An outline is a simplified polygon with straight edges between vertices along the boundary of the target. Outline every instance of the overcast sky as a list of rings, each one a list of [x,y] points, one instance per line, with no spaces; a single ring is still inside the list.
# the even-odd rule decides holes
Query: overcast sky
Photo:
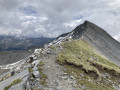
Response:
[[[86,20],[87,20],[96,24],[104,29],[111,35],[116,39],[120,41],[120,0],[0,0],[0,35],[17,35],[17,36],[21,35],[25,36],[38,37],[42,36],[47,37],[56,37],[61,34],[72,30],[78,25],[82,23]]]

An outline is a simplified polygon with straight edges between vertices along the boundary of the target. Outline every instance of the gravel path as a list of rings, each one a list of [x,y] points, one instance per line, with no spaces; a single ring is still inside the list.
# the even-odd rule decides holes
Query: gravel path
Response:
[[[56,57],[55,54],[51,54],[53,55],[44,55],[47,56],[43,58],[43,61],[45,64],[43,67],[44,72],[48,77],[46,86],[43,87],[43,89],[48,90],[76,90],[75,86],[76,88],[76,81],[73,79],[69,79],[71,78],[67,75],[68,74],[63,72],[65,68],[64,68],[56,63],[55,62]]]

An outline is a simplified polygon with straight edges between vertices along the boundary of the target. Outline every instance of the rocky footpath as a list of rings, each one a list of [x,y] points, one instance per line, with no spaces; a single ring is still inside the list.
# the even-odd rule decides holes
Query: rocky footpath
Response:
[[[37,68],[37,64],[38,64],[40,60],[36,60],[35,57],[34,58],[32,62],[31,63],[29,58],[32,57],[33,57],[33,55],[30,55],[30,56],[22,60],[15,63],[0,67],[2,68],[0,69],[10,69],[10,71],[6,73],[1,76],[0,77],[0,86],[1,90],[4,90],[4,88],[11,84],[13,80],[18,79],[16,78],[21,78],[22,80],[22,82],[18,83],[20,84],[14,85],[13,86],[8,89],[10,90],[20,90],[18,89],[22,90],[26,90],[27,87],[28,90],[33,87],[35,86],[33,84],[39,83],[40,77],[39,79],[40,75],[39,72]],[[32,72],[29,71],[28,68],[32,68]],[[34,79],[33,76],[30,75],[34,75]]]
[[[42,89],[45,90],[76,90],[76,82],[73,76],[70,76],[66,73],[64,73],[65,68],[60,66],[60,65],[55,62],[56,60],[56,54],[57,52],[50,50],[45,50],[47,51],[46,54],[43,54],[42,61],[45,63],[43,67],[42,67],[45,74],[47,75],[46,84],[42,86]]]
[[[76,82],[73,76],[70,76],[66,73],[64,73],[65,68],[63,67],[62,67],[55,62],[56,58],[56,55],[59,51],[59,49],[55,51],[49,47],[46,47],[42,49],[36,49],[34,53],[28,57],[22,60],[15,63],[0,67],[2,68],[0,69],[10,69],[10,71],[1,76],[0,77],[0,86],[1,90],[4,90],[4,88],[12,83],[12,81],[18,78],[21,78],[22,80],[21,82],[17,84],[10,87],[9,90],[37,90],[41,89],[46,90],[75,90],[76,88]],[[38,69],[40,61],[41,61],[45,64],[41,67],[43,71],[47,78],[45,80],[44,84],[41,82],[42,78],[42,76],[39,70]]]

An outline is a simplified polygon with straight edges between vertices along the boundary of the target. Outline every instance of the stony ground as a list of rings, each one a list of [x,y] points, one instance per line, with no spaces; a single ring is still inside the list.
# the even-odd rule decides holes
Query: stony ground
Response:
[[[45,86],[42,87],[43,89],[48,90],[77,90],[75,89],[76,85],[76,80],[75,82],[74,77],[71,76],[70,78],[67,74],[68,73],[64,73],[65,68],[62,67],[55,62],[56,57],[55,54],[52,54],[48,55],[44,56],[46,57],[42,57],[42,61],[46,64],[43,66],[44,73],[48,76],[48,79],[45,81],[47,81]]]
[[[0,82],[0,90],[4,90],[4,87],[8,86],[13,80],[17,78],[23,78],[23,82],[25,78],[23,78],[25,76],[28,75],[28,70],[26,69],[21,72],[22,73],[16,74],[16,75],[12,76],[7,79],[1,82]],[[10,89],[10,90],[15,90],[15,88],[14,89]],[[22,83],[22,82],[21,83]],[[21,84],[20,84],[21,85]],[[21,86],[20,87],[21,87]],[[18,87],[19,88],[19,87]]]
[[[50,51],[52,52],[48,54],[47,52],[49,51],[44,51],[44,55],[43,53],[41,57],[39,53],[34,56],[35,55],[32,55],[36,58],[33,63],[35,63],[35,67],[36,66],[38,65],[38,61],[40,61],[44,62],[44,65],[42,66],[43,72],[44,73],[48,76],[47,77],[45,85],[41,85],[39,88],[39,89],[48,90],[76,90],[76,81],[73,76],[66,75],[68,74],[63,72],[66,71],[64,70],[66,69],[55,62],[56,60],[56,53],[54,51]],[[11,90],[23,90],[23,88],[22,88],[24,83],[26,82],[29,75],[29,73],[26,65],[27,65],[29,64],[24,64],[23,68],[20,70],[20,72],[12,76],[5,80],[0,82],[0,86],[1,90],[4,90],[4,87],[8,86],[14,79],[18,78],[22,78],[22,82],[18,84],[14,85],[8,89]],[[26,69],[24,69],[25,66]]]

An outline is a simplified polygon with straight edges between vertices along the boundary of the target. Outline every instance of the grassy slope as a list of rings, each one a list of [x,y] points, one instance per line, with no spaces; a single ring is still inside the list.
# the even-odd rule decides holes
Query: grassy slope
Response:
[[[72,69],[73,71],[76,75],[75,76],[78,75],[76,78],[80,78],[80,75],[79,76],[78,73],[79,75],[82,70],[83,71],[85,72],[83,74],[87,75],[86,78],[87,76],[86,80],[81,81],[82,80],[77,79],[78,84],[84,84],[89,88],[95,89],[99,90],[100,89],[104,89],[104,88],[109,90],[114,88],[111,87],[112,83],[112,82],[107,85],[108,84],[104,85],[100,84],[98,89],[98,85],[96,83],[97,83],[96,80],[100,81],[100,82],[104,83],[104,81],[101,73],[104,72],[109,72],[109,73],[111,77],[112,78],[108,79],[113,81],[112,77],[113,78],[120,78],[120,67],[119,67],[106,59],[100,56],[100,54],[88,43],[84,40],[71,40],[73,41],[65,42],[63,43],[62,46],[64,49],[58,54],[57,58],[57,62],[61,63],[59,64],[64,64],[66,66],[67,70],[67,72],[71,74]],[[88,80],[87,82],[85,81],[89,79],[88,78],[89,75],[90,77],[95,78],[91,80],[95,82],[95,83],[89,82],[88,84]],[[72,66],[72,67],[70,66],[71,64]],[[78,69],[79,67],[79,71]]]

